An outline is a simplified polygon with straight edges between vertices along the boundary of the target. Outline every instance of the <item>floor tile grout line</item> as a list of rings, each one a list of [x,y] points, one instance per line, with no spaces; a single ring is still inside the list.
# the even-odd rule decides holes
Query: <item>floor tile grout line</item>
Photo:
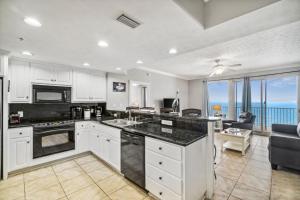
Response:
[[[102,189],[97,183],[97,182],[94,181],[93,178],[91,178],[91,177],[80,165],[80,164],[76,162],[79,167],[85,172],[83,173],[87,173],[85,174],[90,178],[92,179],[90,180],[92,180],[97,187],[110,199],[110,196],[103,190]],[[93,171],[95,171],[94,169]]]
[[[58,181],[61,188],[64,193],[66,198],[69,199],[66,193],[65,192],[65,191],[59,179],[58,179],[57,175],[54,170],[52,165],[51,168]]]

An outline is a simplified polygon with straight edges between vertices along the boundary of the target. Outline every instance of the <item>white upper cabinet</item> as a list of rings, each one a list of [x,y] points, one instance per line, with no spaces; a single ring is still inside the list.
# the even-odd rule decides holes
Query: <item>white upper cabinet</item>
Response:
[[[37,83],[45,84],[62,85],[72,85],[72,70],[69,68],[62,66],[53,65],[47,64],[31,63],[31,68],[32,82]]]
[[[9,76],[9,103],[30,103],[31,96],[30,71],[30,67],[28,62],[18,61],[14,60],[10,62],[9,71],[8,70]]]
[[[72,101],[74,102],[102,102],[106,101],[106,78],[105,73],[97,71],[88,71],[78,70],[73,72],[73,80]]]

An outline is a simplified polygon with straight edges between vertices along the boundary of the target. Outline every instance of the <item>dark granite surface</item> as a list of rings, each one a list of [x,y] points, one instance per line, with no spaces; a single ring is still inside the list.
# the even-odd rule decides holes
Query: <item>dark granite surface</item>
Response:
[[[155,138],[162,140],[179,145],[184,146],[190,145],[194,142],[207,136],[207,132],[201,131],[199,130],[185,129],[169,126],[163,125],[159,123],[155,122],[149,122],[147,123],[146,123],[135,125],[125,127],[123,130],[134,133]]]

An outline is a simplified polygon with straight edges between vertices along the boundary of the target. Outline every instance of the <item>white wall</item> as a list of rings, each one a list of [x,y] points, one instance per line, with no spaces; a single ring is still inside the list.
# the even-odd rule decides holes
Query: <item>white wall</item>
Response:
[[[189,108],[195,108],[202,109],[202,102],[203,84],[203,80],[198,79],[196,80],[190,80],[188,84],[189,88],[189,102],[188,104]]]
[[[188,81],[173,77],[159,74],[151,72],[147,72],[143,70],[133,69],[128,71],[127,75],[123,75],[108,73],[107,82],[107,109],[116,110],[125,110],[126,106],[128,106],[129,93],[128,90],[128,81],[130,80],[143,82],[150,83],[151,90],[150,93],[150,106],[153,106],[158,111],[161,106],[162,98],[175,98],[176,92],[179,89],[180,108],[183,109],[188,108],[188,94],[189,96],[188,87]],[[112,92],[112,81],[121,82],[126,82],[127,84],[126,88],[126,92],[122,93],[118,92]]]

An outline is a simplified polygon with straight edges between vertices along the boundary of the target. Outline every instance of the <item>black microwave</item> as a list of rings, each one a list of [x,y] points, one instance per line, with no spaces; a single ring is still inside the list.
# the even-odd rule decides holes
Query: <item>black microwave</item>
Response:
[[[34,104],[38,104],[57,103],[62,104],[71,103],[71,87],[52,86],[38,85],[33,85],[32,100]]]

